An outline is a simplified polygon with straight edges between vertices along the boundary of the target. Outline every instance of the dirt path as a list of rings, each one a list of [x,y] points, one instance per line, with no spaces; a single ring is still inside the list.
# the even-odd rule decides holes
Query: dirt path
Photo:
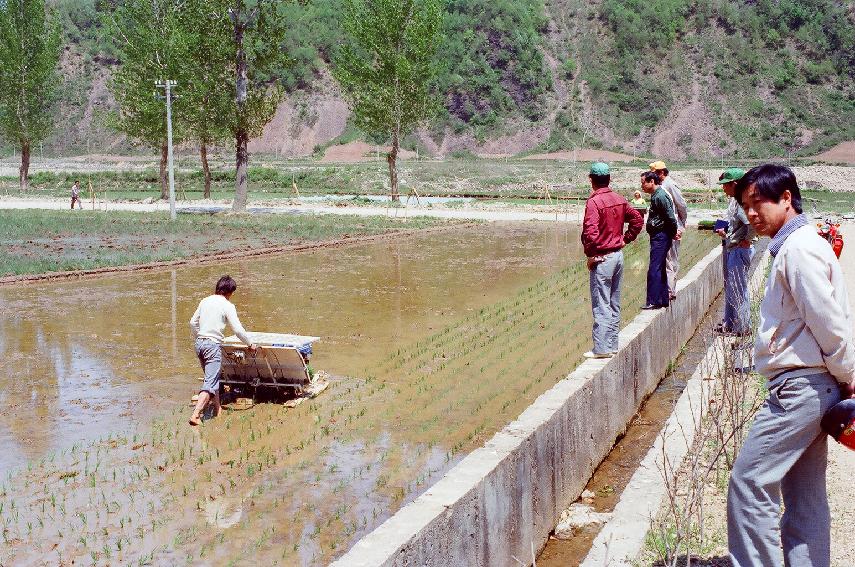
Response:
[[[555,205],[508,206],[500,203],[468,203],[458,207],[427,206],[409,205],[398,208],[390,208],[382,205],[368,206],[337,206],[315,203],[256,203],[248,205],[249,213],[263,213],[296,214],[303,213],[372,216],[387,216],[400,218],[419,216],[448,219],[494,221],[519,221],[536,220],[580,222],[581,205],[574,203],[562,203]],[[0,209],[43,209],[58,210],[69,209],[65,199],[0,197]],[[152,203],[134,202],[109,202],[106,210],[144,212],[168,212],[168,202],[156,201]],[[207,201],[183,201],[176,207],[179,212],[228,212],[231,207],[230,203]],[[104,211],[104,206],[95,206]]]
[[[274,202],[250,202],[247,209],[251,213],[292,214],[325,214],[365,216],[387,216],[398,218],[421,216],[444,219],[490,221],[555,221],[581,223],[584,204],[577,202],[560,201],[557,205],[517,205],[498,202],[485,202],[473,201],[454,206],[446,206],[434,204],[427,206],[412,203],[398,208],[390,208],[383,205],[363,206],[350,205],[340,206],[316,203]],[[69,209],[66,199],[4,197],[0,196],[0,209],[38,209],[61,210]],[[160,200],[152,203],[134,202],[111,202],[106,206],[106,210],[142,212],[165,212],[169,210],[168,203]],[[228,212],[232,206],[227,202],[203,201],[182,201],[177,207],[178,212]],[[718,218],[722,211],[699,209],[692,209],[689,213],[690,220],[694,221]],[[105,210],[104,206],[95,205],[98,210]]]

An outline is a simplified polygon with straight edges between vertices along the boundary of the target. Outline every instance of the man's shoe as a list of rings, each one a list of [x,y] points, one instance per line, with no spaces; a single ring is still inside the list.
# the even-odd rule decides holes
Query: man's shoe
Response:
[[[649,304],[642,307],[640,308],[643,310],[656,310],[662,308],[666,306],[653,304]]]
[[[583,357],[590,359],[602,359],[611,358],[613,355],[613,353],[594,353],[593,351],[589,351],[584,353]]]
[[[722,321],[714,327],[714,333],[721,335],[729,336],[733,334],[730,328],[726,327]]]

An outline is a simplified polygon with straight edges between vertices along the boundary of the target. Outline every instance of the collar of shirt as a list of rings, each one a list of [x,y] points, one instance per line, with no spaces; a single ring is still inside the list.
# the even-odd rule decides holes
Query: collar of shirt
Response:
[[[768,248],[770,253],[773,257],[777,255],[787,238],[796,230],[809,224],[807,217],[803,214],[799,214],[785,223],[779,230],[772,239]]]
[[[730,197],[728,202],[727,213],[729,220],[735,218],[737,213],[737,207],[739,206],[738,202],[734,197]]]
[[[592,196],[600,194],[611,191],[611,189],[608,185],[607,187],[603,187],[595,189],[591,195]]]

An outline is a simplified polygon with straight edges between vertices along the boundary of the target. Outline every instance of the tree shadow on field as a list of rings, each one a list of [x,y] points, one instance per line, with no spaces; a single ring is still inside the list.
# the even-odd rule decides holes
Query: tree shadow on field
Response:
[[[731,567],[731,563],[729,557],[721,556],[714,556],[716,557],[704,558],[691,557],[691,567]],[[677,567],[686,567],[687,563],[685,556],[680,556],[676,564]],[[661,561],[656,561],[649,567],[665,567],[669,565]]]

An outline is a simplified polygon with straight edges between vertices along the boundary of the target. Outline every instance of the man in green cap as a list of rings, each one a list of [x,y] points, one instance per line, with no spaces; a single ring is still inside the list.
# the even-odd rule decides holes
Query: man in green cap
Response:
[[[745,173],[741,168],[732,167],[722,173],[718,182],[730,199],[727,211],[728,228],[716,231],[723,237],[724,250],[723,259],[724,267],[725,303],[723,320],[715,329],[724,334],[734,334],[742,337],[750,335],[750,307],[748,295],[748,273],[754,250],[752,243],[755,234],[742,207],[734,197],[736,184]]]
[[[625,199],[610,189],[610,170],[608,164],[596,161],[590,168],[589,178],[592,189],[586,204],[581,239],[587,259],[593,318],[593,349],[585,353],[586,358],[607,358],[617,352],[620,327],[620,290],[623,268],[622,248],[637,237],[643,226],[643,218]],[[629,224],[625,232],[623,224]]]

